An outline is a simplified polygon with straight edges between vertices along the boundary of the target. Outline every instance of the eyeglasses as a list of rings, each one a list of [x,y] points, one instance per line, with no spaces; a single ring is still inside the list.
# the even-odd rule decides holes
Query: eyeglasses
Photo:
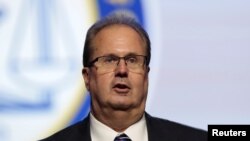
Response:
[[[96,58],[88,64],[88,67],[92,67],[94,65],[102,72],[107,72],[112,71],[117,67],[120,62],[121,58],[122,59],[124,60],[127,67],[130,71],[135,72],[141,72],[143,69],[143,67],[146,63],[147,57],[142,55],[129,55],[124,57],[120,57],[112,55],[108,55],[110,56],[101,56]]]

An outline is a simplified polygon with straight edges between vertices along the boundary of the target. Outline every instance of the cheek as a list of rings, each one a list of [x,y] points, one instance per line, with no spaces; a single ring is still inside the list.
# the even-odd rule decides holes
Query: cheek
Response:
[[[134,87],[138,93],[143,93],[147,92],[148,84],[148,77],[146,76],[139,76],[137,77],[133,77]]]
[[[104,93],[108,91],[110,87],[111,83],[111,76],[106,74],[107,75],[100,75],[97,74],[93,75],[90,79],[90,85],[91,91],[97,93],[97,94],[102,93]]]

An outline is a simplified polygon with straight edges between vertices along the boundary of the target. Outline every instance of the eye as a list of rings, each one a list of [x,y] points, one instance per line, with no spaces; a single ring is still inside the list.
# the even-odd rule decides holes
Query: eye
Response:
[[[117,62],[118,59],[116,57],[112,56],[107,56],[103,58],[103,63],[107,64],[111,64]]]
[[[138,62],[137,58],[134,56],[130,56],[126,58],[126,62],[129,63],[134,64]]]

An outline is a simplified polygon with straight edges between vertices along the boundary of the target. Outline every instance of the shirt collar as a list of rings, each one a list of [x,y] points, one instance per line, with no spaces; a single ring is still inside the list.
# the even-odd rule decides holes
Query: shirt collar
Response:
[[[115,137],[121,133],[115,131],[109,127],[99,121],[90,113],[90,129],[92,141],[101,141],[99,140],[106,141],[113,141]],[[124,133],[128,135],[131,140],[136,141],[140,140],[147,141],[148,139],[147,127],[146,124],[145,115],[143,115],[143,116],[139,121],[132,125],[123,132]]]

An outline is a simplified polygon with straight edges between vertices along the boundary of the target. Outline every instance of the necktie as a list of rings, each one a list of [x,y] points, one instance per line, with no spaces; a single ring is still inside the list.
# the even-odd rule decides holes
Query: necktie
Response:
[[[120,134],[120,135],[115,137],[114,141],[132,141],[127,135],[123,133],[124,134]]]

